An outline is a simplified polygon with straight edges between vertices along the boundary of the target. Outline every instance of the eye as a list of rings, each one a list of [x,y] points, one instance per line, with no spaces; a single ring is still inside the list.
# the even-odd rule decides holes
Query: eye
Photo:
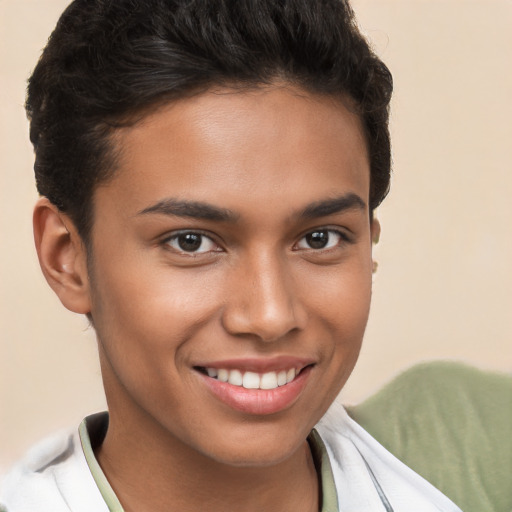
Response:
[[[186,253],[201,254],[220,250],[218,246],[211,238],[201,233],[188,231],[175,234],[165,240],[164,243],[175,251],[181,253]]]
[[[297,244],[297,249],[304,249],[323,250],[333,248],[339,245],[344,241],[346,241],[346,237],[338,231],[330,229],[318,229],[306,234],[305,236],[301,238]]]

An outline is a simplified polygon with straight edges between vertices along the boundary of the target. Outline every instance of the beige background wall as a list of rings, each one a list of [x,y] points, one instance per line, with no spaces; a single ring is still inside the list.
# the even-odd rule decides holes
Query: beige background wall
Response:
[[[402,369],[420,360],[439,358],[461,359],[484,368],[512,371],[512,99],[512,0],[353,0],[362,27],[395,75],[396,92],[393,104],[394,177],[392,192],[379,214],[384,231],[376,254],[380,265],[375,280],[373,311],[360,361],[344,393],[347,403],[361,400]],[[36,198],[31,169],[32,159],[23,107],[25,81],[67,0],[0,0],[0,471],[22,453],[30,443],[57,428],[75,424],[86,414],[104,407],[93,333],[88,329],[85,320],[65,311],[41,278],[32,244],[31,207]]]

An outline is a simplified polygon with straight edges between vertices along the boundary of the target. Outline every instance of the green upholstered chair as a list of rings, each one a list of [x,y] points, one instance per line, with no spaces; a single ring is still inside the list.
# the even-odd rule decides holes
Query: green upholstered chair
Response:
[[[443,492],[465,512],[512,512],[512,375],[485,372],[459,363],[449,362],[432,362],[415,366],[396,378],[375,395],[357,406],[347,407],[349,414],[393,454]]]

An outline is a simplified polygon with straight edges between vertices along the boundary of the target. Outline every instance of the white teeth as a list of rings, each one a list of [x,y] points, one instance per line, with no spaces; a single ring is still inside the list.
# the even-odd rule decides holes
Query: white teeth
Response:
[[[278,386],[282,386],[286,384],[287,383],[286,378],[287,380],[287,372],[285,371],[280,371],[277,375],[277,382]]]
[[[260,385],[260,389],[274,389],[278,387],[277,381],[277,377],[276,372],[270,372],[266,373],[261,376]]]
[[[256,373],[247,371],[243,376],[243,387],[247,389],[259,389],[260,387],[260,376]]]
[[[231,370],[230,372],[229,370],[229,375],[228,382],[233,385],[240,386],[241,386],[243,382],[243,378],[242,373],[238,370]]]
[[[217,375],[218,380],[219,380],[223,382],[228,382],[229,376],[229,374],[228,370],[224,369],[219,369],[218,372],[218,377]]]
[[[261,374],[255,372],[247,371],[243,373],[237,369],[232,370],[211,368],[205,368],[209,377],[216,378],[222,382],[226,382],[232,385],[239,386],[249,389],[257,389],[268,390],[275,389],[279,386],[285,385],[293,381],[296,377],[300,370],[293,368],[286,370],[268,372]]]

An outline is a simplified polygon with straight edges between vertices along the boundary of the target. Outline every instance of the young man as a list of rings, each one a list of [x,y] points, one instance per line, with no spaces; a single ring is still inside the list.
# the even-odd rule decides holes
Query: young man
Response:
[[[96,331],[109,412],[86,418],[77,432],[39,444],[6,478],[1,500],[8,511],[280,511],[455,511],[460,509],[427,482],[397,460],[348,417],[341,406],[331,405],[355,366],[366,325],[371,297],[372,242],[378,238],[379,226],[372,213],[385,196],[389,185],[390,151],[387,123],[392,76],[360,36],[348,4],[339,0],[85,0],[75,0],[63,14],[30,80],[27,105],[36,157],[36,179],[41,198],[34,211],[35,240],[43,274],[66,308],[88,316]]]

